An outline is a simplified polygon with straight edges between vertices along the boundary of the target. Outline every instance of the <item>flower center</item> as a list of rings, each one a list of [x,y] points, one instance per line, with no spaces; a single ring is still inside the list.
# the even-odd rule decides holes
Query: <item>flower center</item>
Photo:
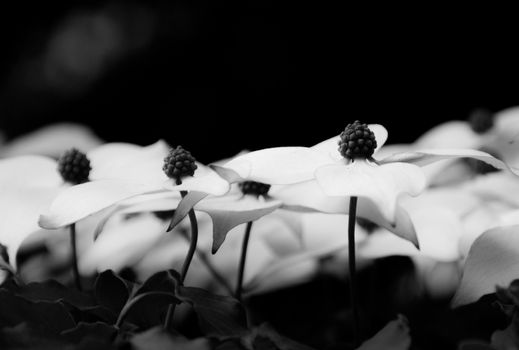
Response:
[[[195,159],[190,152],[182,148],[182,146],[177,146],[175,149],[171,149],[168,155],[164,160],[163,170],[168,177],[176,180],[177,184],[181,183],[181,178],[187,176],[193,176],[197,166],[195,163]]]
[[[485,109],[477,109],[470,115],[469,119],[469,123],[472,129],[475,133],[482,134],[486,132],[492,128],[494,123],[493,114],[489,111]]]
[[[58,162],[58,170],[62,177],[65,181],[75,185],[89,181],[89,175],[91,168],[90,161],[85,154],[78,150],[74,148],[66,151],[59,157]]]
[[[271,185],[253,181],[245,181],[240,183],[239,182],[239,187],[243,194],[251,194],[257,196],[257,197],[266,195],[270,189]]]
[[[366,159],[372,156],[377,146],[377,144],[374,133],[368,128],[367,124],[361,124],[358,120],[353,123],[347,125],[344,131],[340,135],[339,146],[338,150],[342,156],[348,159],[362,158]]]

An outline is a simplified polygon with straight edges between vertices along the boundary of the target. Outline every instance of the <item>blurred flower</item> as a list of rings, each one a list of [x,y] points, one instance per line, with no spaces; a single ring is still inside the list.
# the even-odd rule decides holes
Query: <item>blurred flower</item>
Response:
[[[99,146],[103,143],[90,129],[83,125],[68,123],[61,123],[47,126],[9,141],[8,143],[0,146],[0,157],[10,157],[22,155],[42,155],[58,159],[57,158],[65,151],[72,148],[76,148],[86,152],[91,150]]]

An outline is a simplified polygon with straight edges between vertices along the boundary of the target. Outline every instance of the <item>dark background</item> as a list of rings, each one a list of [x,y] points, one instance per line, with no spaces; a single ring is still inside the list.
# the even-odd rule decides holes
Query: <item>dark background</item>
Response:
[[[370,4],[364,9],[346,8],[345,3],[261,1],[251,0],[220,2],[206,0],[140,2],[134,1],[37,3],[22,1],[4,7],[1,12],[2,63],[0,67],[0,128],[11,138],[52,122],[73,121],[90,125],[97,134],[107,141],[127,141],[147,145],[162,137],[173,145],[181,144],[201,160],[207,162],[232,155],[240,150],[287,145],[310,145],[339,133],[345,124],[356,119],[385,125],[390,133],[390,142],[409,142],[437,123],[451,119],[466,119],[475,108],[486,108],[493,112],[518,104],[519,63],[517,32],[514,22],[483,10],[477,15],[452,9],[382,8]]]

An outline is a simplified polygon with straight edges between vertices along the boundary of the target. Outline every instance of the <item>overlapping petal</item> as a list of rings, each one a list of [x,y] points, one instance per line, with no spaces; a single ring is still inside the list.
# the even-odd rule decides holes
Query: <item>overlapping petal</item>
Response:
[[[53,229],[69,225],[111,206],[125,199],[138,195],[155,191],[158,189],[153,185],[138,184],[132,181],[126,181],[119,179],[104,179],[96,181],[89,182],[69,187],[62,190],[56,197],[46,212],[40,216],[39,223],[42,228]]]
[[[331,163],[330,158],[324,153],[305,147],[279,147],[275,148],[270,148],[252,152],[239,156],[221,166],[215,165],[211,167],[222,177],[231,183],[246,180],[259,182],[269,184],[288,184],[305,181],[311,179],[316,168]]]
[[[227,193],[230,188],[229,182],[225,180],[209,167],[197,163],[198,168],[195,172],[194,176],[184,177],[180,185],[176,185],[170,178],[162,184],[164,188],[173,191],[195,191],[218,196]]]
[[[319,168],[315,172],[316,179],[326,195],[348,197],[355,196],[368,198],[377,204],[384,217],[391,222],[395,222],[397,198],[402,194],[405,193],[412,195],[418,195],[425,187],[425,178],[423,173],[420,168],[412,164],[400,163],[389,163],[381,166],[369,164],[366,162],[358,161],[347,166],[341,165],[331,165]]]

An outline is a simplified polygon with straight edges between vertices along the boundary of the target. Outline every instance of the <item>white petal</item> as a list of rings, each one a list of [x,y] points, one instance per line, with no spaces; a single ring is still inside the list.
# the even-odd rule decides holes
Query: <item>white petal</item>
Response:
[[[58,190],[57,188],[13,188],[2,191],[0,199],[0,211],[2,218],[0,221],[0,242],[7,247],[11,262],[14,266],[16,259],[16,254],[22,242],[31,234],[39,230],[38,221],[39,214],[47,207],[55,196]]]
[[[103,235],[96,241],[94,245],[81,256],[79,264],[82,273],[89,274],[99,271],[103,271],[107,269],[112,269],[119,272],[123,267],[131,266],[141,259],[165,232],[165,224],[152,215],[141,215],[121,222],[106,229]]]
[[[26,134],[11,141],[0,149],[0,156],[5,157],[10,157],[22,155],[37,154],[57,158],[65,151],[74,147],[83,152],[87,152],[95,147],[99,146],[102,142],[90,129],[83,125],[68,123],[61,123],[44,127],[28,134]]]
[[[428,131],[415,141],[414,146],[419,149],[438,148],[479,148],[481,144],[481,137],[473,131],[468,123],[464,121],[448,121],[448,122],[438,125]]]
[[[143,147],[125,143],[120,143],[106,144],[91,151],[87,155],[91,162],[92,170],[90,176],[90,180],[107,179],[125,179],[144,184],[149,184],[154,183],[158,186],[168,179],[162,169],[164,163],[164,159],[167,155],[169,151],[169,146],[163,141],[159,141],[149,146]]]
[[[470,250],[466,261],[462,278],[460,285],[452,302],[453,306],[458,306],[476,301],[477,299],[486,294],[495,292],[496,285],[504,287],[508,286],[510,282],[517,278],[517,272],[519,268],[519,226],[510,226],[491,229],[483,234],[475,241]]]
[[[54,200],[47,212],[41,215],[39,223],[41,227],[49,229],[54,229],[68,225],[84,218],[130,197],[154,191],[156,187],[143,185],[121,180],[109,179],[105,179],[76,185],[63,190]]]
[[[519,174],[519,168],[514,168],[485,152],[469,149],[423,149],[415,151],[401,153],[379,160],[379,164],[386,164],[396,162],[404,162],[424,166],[441,160],[461,158],[471,158],[479,160],[491,165],[498,169],[508,169],[517,174]]]
[[[316,179],[326,195],[331,196],[337,196],[350,197],[355,196],[368,198],[376,204],[385,218],[391,222],[395,221],[396,206],[397,198],[403,193],[414,195],[418,194],[425,188],[425,177],[421,169],[415,165],[403,163],[392,163],[379,166],[370,164],[364,161],[356,161],[348,166],[340,165],[332,165],[319,168],[315,173]]]
[[[174,191],[196,191],[218,196],[222,195],[228,192],[230,188],[229,182],[220,177],[216,172],[208,167],[198,167],[201,168],[196,170],[194,176],[183,177],[181,185],[175,185],[172,179],[169,179],[162,184],[164,188]]]
[[[49,157],[28,155],[29,156],[21,156],[10,158],[0,160],[0,193],[4,188],[23,187],[58,187],[62,185],[63,181],[57,170],[57,162]]]
[[[274,196],[282,201],[284,207],[290,210],[303,211],[319,211],[324,213],[339,214],[349,214],[349,198],[341,196],[327,196],[317,182],[313,180],[293,185],[272,187],[270,192]],[[359,198],[357,205],[357,216],[370,220],[418,246],[418,242],[413,224],[406,211],[397,202],[395,210],[396,214],[394,220],[387,219],[382,213],[378,205],[368,198]]]
[[[228,232],[233,228],[239,225],[256,220],[272,212],[281,206],[281,201],[273,200],[262,201],[257,199],[252,196],[239,196],[242,198],[230,197],[224,197],[217,197],[199,202],[195,207],[196,210],[203,211],[210,215],[213,222],[213,241],[212,254],[216,252],[224,241]]]
[[[289,184],[304,181],[311,179],[316,168],[328,164],[332,163],[329,157],[322,153],[306,147],[278,147],[265,149],[245,154],[234,159],[220,167],[218,166],[213,167],[217,172],[229,182],[233,182],[247,180],[260,182],[268,184]]]
[[[420,250],[416,249],[410,242],[387,232],[380,232],[371,234],[363,247],[359,248],[359,255],[372,258],[377,258],[394,255],[399,255],[410,256],[422,254],[426,256],[431,257],[438,261],[457,261],[460,257],[458,242],[462,234],[463,228],[460,219],[451,211],[440,207],[424,208],[423,207],[417,210],[409,210],[416,232],[420,246]]]

